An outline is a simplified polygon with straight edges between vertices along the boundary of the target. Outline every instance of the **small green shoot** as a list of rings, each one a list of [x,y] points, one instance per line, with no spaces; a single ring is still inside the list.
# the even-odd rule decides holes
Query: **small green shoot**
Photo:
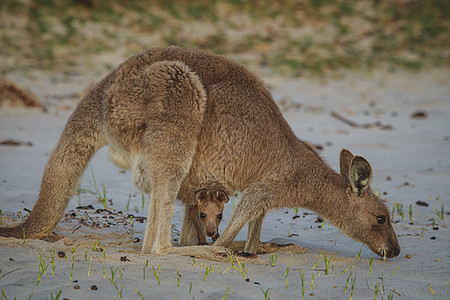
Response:
[[[428,286],[433,296],[433,299],[436,299],[435,296],[434,290],[432,288],[430,283],[428,283],[427,286],[427,288]]]
[[[377,191],[375,193],[378,198],[381,199],[381,194],[379,190],[375,190]]]
[[[362,249],[361,247],[358,253],[357,251],[357,260],[361,260],[361,255]]]
[[[97,238],[97,239],[94,243],[93,248],[93,252],[96,252],[97,245],[99,241],[99,238]]]
[[[372,258],[369,258],[369,276],[371,276],[372,265],[374,257],[370,257]]]
[[[112,282],[112,283],[115,288],[118,295],[118,298],[121,298],[123,290],[124,283],[123,282],[121,287],[120,291],[116,282]]]
[[[132,194],[130,191],[128,199],[126,203],[126,212],[129,212],[129,208],[131,200],[131,196]]]
[[[55,272],[55,250],[51,251],[50,250],[50,255],[52,270],[52,276],[54,276]]]
[[[228,286],[223,297],[222,296],[222,300],[227,300],[228,296],[228,291],[229,293],[230,286]]]
[[[92,258],[94,257],[91,256],[90,258],[88,272],[88,278],[90,276],[91,272]]]
[[[387,294],[387,299],[389,300],[393,300],[394,295],[395,291],[395,288],[393,291],[392,289],[388,295]]]
[[[178,268],[177,273],[177,286],[179,289],[180,277],[180,273]]]
[[[22,268],[18,268],[11,271],[7,272],[3,274],[2,273],[3,269],[2,271],[2,268],[0,268],[0,280],[7,275],[19,270],[23,269]]]
[[[136,292],[142,300],[146,300],[145,299],[138,289],[135,287],[134,288]]]
[[[160,281],[159,276],[160,267],[158,263],[157,265],[157,266],[156,270],[152,264],[151,266],[153,271],[152,271],[154,276],[156,279],[158,283],[158,285],[160,285]]]
[[[80,243],[71,248],[71,253],[74,253],[76,249],[80,246]]]
[[[314,289],[313,288],[314,280],[314,272],[312,275],[311,285],[310,290]]]
[[[441,221],[444,221],[444,217],[445,213],[444,209],[444,205],[442,203],[441,208],[441,210],[440,211],[436,210],[436,212]]]
[[[62,292],[62,290],[61,290],[57,293],[56,294],[54,298],[52,291],[50,297],[51,300],[55,300],[59,299],[60,296]]]
[[[144,206],[145,202],[146,198],[145,200],[145,195],[146,194],[142,193],[142,210],[144,210]]]
[[[114,279],[116,274],[119,269],[119,267],[115,268],[114,269],[111,265],[110,267],[111,277],[110,281],[114,284]]]
[[[423,236],[424,228],[422,227],[421,231],[420,240],[423,240]]]
[[[352,276],[352,272],[350,272],[347,277],[346,284],[344,291],[345,295],[347,293],[348,285],[349,287],[350,280]]]
[[[269,288],[264,291],[265,290],[261,288],[262,293],[263,291],[264,297],[265,300],[269,300],[270,298],[269,292],[270,288]]]
[[[277,262],[277,253],[273,254],[272,254],[268,257],[270,257],[271,265],[272,267],[276,266]]]
[[[191,295],[192,287],[192,281],[190,284],[189,291],[189,295]]]
[[[288,280],[287,276],[288,278],[289,268],[289,263],[288,265],[285,273],[285,277],[284,279],[286,286],[286,290],[288,287]]]
[[[412,221],[412,217],[413,213],[412,208],[412,204],[410,204],[409,207],[409,215],[410,221]]]
[[[355,284],[356,280],[357,273],[354,274],[356,275],[352,278],[351,291],[350,300],[352,300],[354,289]]]
[[[374,300],[378,299],[377,298],[378,293],[380,284],[380,282],[378,282],[375,286],[374,291],[375,295],[374,296]]]
[[[343,270],[340,274],[341,275],[350,270],[357,265],[353,265],[351,266],[350,266]]]
[[[210,270],[210,268],[206,266],[205,267],[205,272],[203,280],[203,282],[205,282],[208,274],[209,274]]]
[[[304,269],[299,269],[300,276],[301,280],[302,290],[302,299],[304,298],[305,288],[304,272]]]
[[[392,275],[393,277],[395,275],[400,266],[396,268]]]
[[[69,288],[72,282],[73,275],[74,261],[74,254],[72,257],[71,270],[70,278],[68,287],[69,285]]]
[[[321,256],[325,264],[325,275],[329,275],[328,274],[330,270],[330,263],[334,256],[338,254],[338,253],[333,253],[329,259],[327,255],[325,255],[325,254],[322,250],[318,250],[321,252]]]

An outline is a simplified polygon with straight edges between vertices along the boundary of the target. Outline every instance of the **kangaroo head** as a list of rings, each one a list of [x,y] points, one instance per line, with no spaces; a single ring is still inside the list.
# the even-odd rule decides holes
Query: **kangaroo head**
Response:
[[[372,176],[372,169],[369,163],[362,157],[353,155],[350,151],[343,149],[340,155],[340,169],[341,175],[345,178],[348,185],[346,190],[346,194],[348,206],[341,210],[343,215],[341,227],[344,232],[351,237],[367,245],[374,252],[380,256],[389,258],[398,256],[400,252],[400,247],[394,230],[391,221],[389,211],[386,206],[372,191],[370,187],[370,183]]]
[[[229,202],[228,196],[224,192],[220,191],[201,190],[196,193],[197,205],[198,206],[197,213],[197,219],[201,229],[203,233],[206,237],[210,237],[215,239],[219,238],[218,227],[222,220],[222,215],[225,203]]]

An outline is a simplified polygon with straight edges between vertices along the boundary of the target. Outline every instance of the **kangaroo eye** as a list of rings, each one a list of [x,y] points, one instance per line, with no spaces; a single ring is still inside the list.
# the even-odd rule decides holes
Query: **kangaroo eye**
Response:
[[[384,216],[380,216],[378,217],[377,218],[378,224],[380,224],[380,225],[385,223],[386,219],[386,217]]]
[[[202,219],[206,217],[206,214],[202,213],[200,213],[200,218],[202,218]]]
[[[222,218],[222,214],[218,214],[217,217],[220,221]]]

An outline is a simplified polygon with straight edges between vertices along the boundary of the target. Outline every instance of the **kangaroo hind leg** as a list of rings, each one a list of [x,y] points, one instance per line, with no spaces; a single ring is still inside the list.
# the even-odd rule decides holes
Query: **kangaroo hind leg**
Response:
[[[174,211],[174,204],[181,185],[190,168],[197,144],[197,139],[202,128],[203,116],[206,98],[206,94],[200,81],[196,75],[189,71],[188,67],[181,63],[165,61],[153,64],[145,71],[152,84],[154,96],[149,104],[149,113],[151,117],[148,121],[147,128],[142,140],[143,163],[148,171],[148,180],[150,195],[150,200],[145,237],[143,242],[142,253],[148,253],[163,254],[168,252],[171,247],[171,223]]]

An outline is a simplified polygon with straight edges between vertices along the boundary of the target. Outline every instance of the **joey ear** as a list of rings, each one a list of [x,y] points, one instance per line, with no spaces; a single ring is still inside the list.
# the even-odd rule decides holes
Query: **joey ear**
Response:
[[[345,178],[349,179],[350,164],[355,156],[348,150],[346,149],[342,149],[340,155],[340,172]]]
[[[223,203],[227,203],[229,200],[228,196],[226,195],[227,194],[221,191],[217,191],[216,193],[217,199]]]
[[[359,196],[369,187],[372,176],[372,169],[370,165],[367,160],[360,156],[357,156],[352,159],[350,166],[349,174],[349,178],[350,184],[355,195]]]
[[[196,192],[195,197],[198,202],[201,202],[207,198],[210,192],[208,190],[204,189],[202,190],[200,190]]]

